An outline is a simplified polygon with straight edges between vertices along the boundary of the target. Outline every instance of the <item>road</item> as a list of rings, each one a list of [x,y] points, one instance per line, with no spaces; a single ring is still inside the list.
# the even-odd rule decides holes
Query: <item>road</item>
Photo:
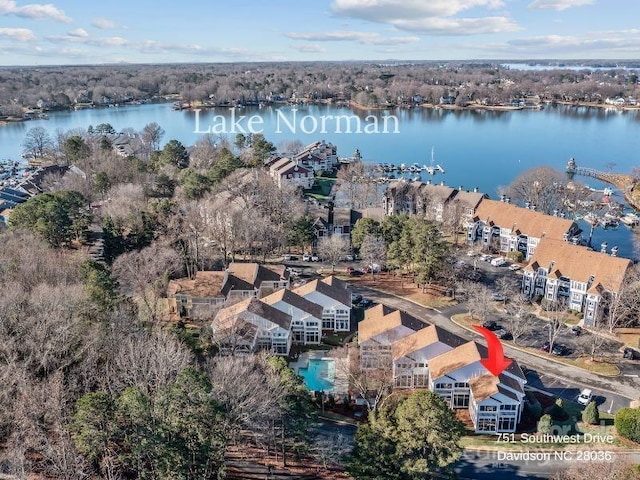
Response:
[[[612,413],[624,406],[629,406],[630,399],[637,398],[640,391],[640,378],[622,376],[613,378],[603,377],[568,365],[562,364],[521,351],[505,344],[505,351],[506,355],[517,360],[522,365],[535,372],[530,375],[535,387],[554,394],[560,394],[563,398],[574,400],[581,389],[587,387],[592,388],[598,395],[598,401],[608,409],[613,401]],[[354,285],[352,290],[378,303],[384,303],[394,308],[400,309],[426,322],[439,326],[464,338],[483,342],[482,337],[463,328],[451,321],[451,315],[467,311],[465,307],[460,305],[443,310],[440,313],[396,296],[375,291],[367,288]]]
[[[555,452],[551,452],[548,457],[529,460],[508,460],[498,456],[505,454],[498,452],[487,452],[466,450],[455,468],[459,480],[503,480],[522,479],[537,480],[548,479],[555,473],[563,468],[569,467],[572,462],[583,461],[577,452],[568,453],[568,458],[555,458]],[[623,453],[613,453],[611,461],[618,462],[626,461],[630,463],[640,463],[640,453]],[[593,480],[601,480],[594,477]],[[541,454],[533,451],[531,453]]]

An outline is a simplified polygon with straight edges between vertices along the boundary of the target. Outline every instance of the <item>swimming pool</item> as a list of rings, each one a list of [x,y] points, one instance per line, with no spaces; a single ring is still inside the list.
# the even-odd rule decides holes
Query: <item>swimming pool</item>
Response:
[[[304,383],[310,391],[319,391],[330,392],[334,390],[335,372],[335,361],[331,359],[309,359],[307,366],[298,368],[298,374],[304,378]]]

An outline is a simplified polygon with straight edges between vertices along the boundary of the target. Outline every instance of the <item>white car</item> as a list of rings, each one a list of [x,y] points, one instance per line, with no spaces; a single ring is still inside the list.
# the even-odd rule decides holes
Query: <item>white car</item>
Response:
[[[590,389],[583,389],[580,393],[577,398],[577,402],[582,405],[586,406],[587,405],[592,401],[593,397],[592,390]]]
[[[303,253],[302,259],[304,262],[308,262],[311,261],[311,255],[309,253],[305,253],[304,255]]]
[[[521,268],[520,265],[514,264],[513,264],[508,267],[510,269],[508,270],[514,271],[514,272],[519,270]]]
[[[503,266],[507,264],[507,261],[502,257],[498,257],[491,260],[491,265],[494,266],[498,267]]]
[[[471,250],[467,252],[467,256],[469,257],[473,257],[477,256],[477,252]]]

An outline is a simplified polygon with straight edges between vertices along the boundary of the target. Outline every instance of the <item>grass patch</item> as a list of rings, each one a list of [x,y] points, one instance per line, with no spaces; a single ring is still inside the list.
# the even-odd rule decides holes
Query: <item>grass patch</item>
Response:
[[[306,196],[314,198],[319,201],[325,201],[329,196],[336,181],[336,178],[322,177],[316,177],[314,185],[312,189],[304,190],[304,193]]]

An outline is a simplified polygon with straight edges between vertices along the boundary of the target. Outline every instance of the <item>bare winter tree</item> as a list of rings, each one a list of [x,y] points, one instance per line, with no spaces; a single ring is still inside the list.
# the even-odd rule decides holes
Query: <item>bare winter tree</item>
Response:
[[[23,142],[23,153],[29,157],[38,158],[44,157],[52,151],[54,147],[54,142],[47,130],[42,127],[34,127],[28,131]]]
[[[155,122],[153,122],[146,125],[143,129],[141,133],[142,140],[147,148],[151,151],[156,151],[160,149],[160,144],[165,133],[165,131],[160,125]]]
[[[529,308],[531,305],[530,299],[525,295],[518,293],[510,297],[509,302],[506,307],[506,316],[505,325],[512,335],[513,340],[516,344],[519,343],[519,339],[528,335],[533,329],[533,325],[531,320],[532,316],[529,312]]]
[[[349,244],[347,239],[339,235],[335,234],[330,236],[321,238],[318,244],[318,253],[323,260],[327,260],[332,266],[332,272],[335,272],[335,267],[342,257],[343,257],[349,252]]]
[[[142,250],[125,253],[117,258],[113,265],[113,272],[119,282],[121,290],[127,295],[139,299],[146,318],[153,323],[159,320],[160,299],[165,292],[169,276],[179,270],[181,264],[181,260],[177,252],[156,242]]]
[[[482,322],[488,319],[489,316],[494,309],[493,305],[492,292],[487,286],[475,283],[471,283],[466,285],[467,297],[468,297],[467,304],[468,311],[472,318],[475,318]]]
[[[549,214],[562,210],[564,202],[564,185],[566,180],[562,173],[550,167],[543,166],[528,170],[519,175],[508,188],[509,195],[514,202],[523,205],[535,206],[536,210]]]
[[[549,346],[549,352],[552,351],[559,335],[566,327],[564,320],[568,311],[566,301],[563,299],[549,302],[544,306],[545,315],[550,321],[544,326],[547,330],[547,335]]]
[[[362,239],[360,250],[360,256],[364,264],[365,265],[370,267],[372,278],[375,278],[375,270],[374,265],[378,265],[382,268],[386,263],[386,245],[383,239],[370,234],[368,234]]]
[[[601,308],[603,313],[600,324],[612,334],[616,328],[627,326],[637,322],[640,317],[640,267],[636,265],[628,269],[624,280],[621,284],[620,291],[615,294],[608,292],[604,292],[602,296],[602,304]]]

